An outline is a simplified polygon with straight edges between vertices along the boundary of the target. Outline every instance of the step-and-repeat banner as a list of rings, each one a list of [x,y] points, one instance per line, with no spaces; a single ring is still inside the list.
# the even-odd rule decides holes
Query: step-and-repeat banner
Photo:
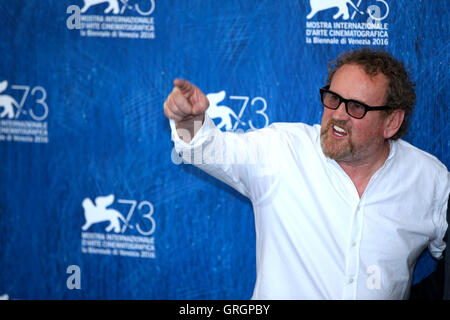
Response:
[[[318,89],[325,84],[328,62],[345,49],[368,46],[386,49],[406,63],[417,84],[417,106],[406,140],[436,156],[449,168],[448,59],[449,40],[447,0],[420,1],[398,0],[235,0],[221,1],[199,0],[2,0],[0,4],[0,164],[0,297],[14,299],[250,299],[255,279],[255,238],[253,214],[250,202],[235,191],[195,168],[184,164],[173,150],[168,122],[163,113],[163,103],[176,77],[188,79],[200,87],[211,100],[210,114],[221,129],[235,132],[262,128],[274,122],[296,121],[311,124],[320,122],[322,111]],[[415,283],[433,270],[434,262],[424,253],[413,275]]]

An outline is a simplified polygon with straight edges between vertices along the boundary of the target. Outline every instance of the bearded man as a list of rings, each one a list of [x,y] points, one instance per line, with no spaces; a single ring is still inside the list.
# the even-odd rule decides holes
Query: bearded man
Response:
[[[255,216],[257,273],[253,299],[408,299],[414,267],[422,251],[427,247],[433,257],[440,258],[445,247],[443,239],[447,229],[446,212],[450,186],[448,170],[437,158],[400,139],[406,132],[415,101],[414,85],[403,64],[387,52],[365,48],[341,54],[330,68],[326,85],[317,91],[324,108],[321,125],[310,125],[299,123],[275,123],[263,129],[240,134],[219,131],[206,113],[209,104],[206,97],[198,87],[184,80],[176,79],[172,90],[164,104],[165,115],[170,121],[175,149],[184,159],[239,191],[251,200]]]

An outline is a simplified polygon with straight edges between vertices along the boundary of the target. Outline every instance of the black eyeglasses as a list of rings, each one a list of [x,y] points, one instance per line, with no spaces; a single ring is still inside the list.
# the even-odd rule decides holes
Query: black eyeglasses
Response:
[[[358,119],[362,119],[368,111],[388,110],[393,108],[389,106],[369,106],[361,102],[355,100],[342,98],[341,96],[334,92],[329,90],[329,86],[326,86],[320,89],[321,100],[323,105],[328,108],[335,110],[344,102],[347,114],[354,118]]]

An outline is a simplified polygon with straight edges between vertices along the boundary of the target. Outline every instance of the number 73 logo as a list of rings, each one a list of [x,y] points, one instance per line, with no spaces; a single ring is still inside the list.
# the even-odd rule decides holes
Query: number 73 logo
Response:
[[[250,98],[249,96],[236,96],[230,95],[229,98],[230,102],[235,101],[240,102],[240,109],[238,115],[228,106],[219,104],[226,98],[226,92],[223,90],[219,92],[206,94],[210,104],[207,113],[212,119],[220,119],[220,121],[217,125],[217,128],[228,131],[235,131],[240,126],[252,130],[265,127],[269,125],[269,119],[266,113],[267,107],[267,103],[265,99],[261,97]],[[248,111],[246,114],[245,112],[249,106],[253,111],[248,117]],[[242,121],[244,114],[247,118],[251,118],[246,122]]]
[[[142,236],[148,236],[154,233],[156,226],[156,222],[153,216],[154,209],[153,204],[147,201],[143,201],[139,202],[135,200],[119,199],[118,198],[117,203],[129,206],[127,215],[125,218],[120,211],[110,207],[114,202],[115,196],[112,194],[105,196],[99,196],[94,199],[94,203],[90,198],[85,198],[82,203],[82,206],[84,210],[85,223],[82,227],[83,232],[87,230],[94,224],[105,222],[109,222],[109,225],[105,229],[106,232],[114,231],[116,233],[123,233],[128,229],[136,229]],[[140,222],[134,225],[129,224],[136,210],[138,211],[140,216]]]
[[[32,119],[38,121],[43,121],[48,117],[49,109],[46,101],[47,97],[47,92],[43,87],[39,86],[32,87],[25,85],[11,85],[11,89],[22,93],[18,100],[10,95],[2,93],[8,88],[8,81],[6,80],[0,82],[0,118],[17,119],[23,115],[29,114]],[[28,99],[32,99],[35,104],[27,103]]]

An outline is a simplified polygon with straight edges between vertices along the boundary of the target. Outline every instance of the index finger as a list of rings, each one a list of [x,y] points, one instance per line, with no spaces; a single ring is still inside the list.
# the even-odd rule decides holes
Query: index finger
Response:
[[[194,90],[194,86],[189,82],[185,80],[179,79],[175,79],[173,83],[174,85],[175,86],[179,88],[183,95],[184,94],[188,94],[188,95],[192,94]]]

